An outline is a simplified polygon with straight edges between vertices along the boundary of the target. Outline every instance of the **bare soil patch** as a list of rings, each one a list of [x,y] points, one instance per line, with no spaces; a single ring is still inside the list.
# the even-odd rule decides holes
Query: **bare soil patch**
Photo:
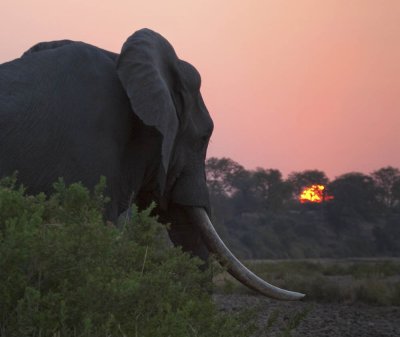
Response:
[[[364,304],[355,304],[349,305],[345,304],[317,303],[304,301],[298,302],[285,302],[273,301],[260,296],[237,294],[215,294],[214,298],[219,308],[224,311],[237,311],[243,309],[254,309],[257,316],[257,323],[261,330],[256,336],[261,337],[265,336],[272,337],[288,336],[325,337],[396,337],[400,336],[400,306],[371,306]]]

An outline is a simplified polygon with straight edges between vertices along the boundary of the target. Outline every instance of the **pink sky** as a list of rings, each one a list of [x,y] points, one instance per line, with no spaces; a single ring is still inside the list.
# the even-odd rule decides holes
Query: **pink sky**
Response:
[[[388,165],[400,167],[400,0],[295,0],[291,1],[241,0],[174,0],[146,1],[118,0],[113,1],[93,0],[1,0],[0,43],[0,63],[15,58],[36,42],[68,38],[87,42],[117,52],[127,37],[136,30],[147,27],[158,31],[172,43],[179,56],[196,66],[202,75],[202,94],[215,123],[215,130],[209,149],[209,156],[230,157],[248,168],[262,167],[280,169],[284,174],[307,169],[321,169],[331,178],[352,171],[370,172]]]

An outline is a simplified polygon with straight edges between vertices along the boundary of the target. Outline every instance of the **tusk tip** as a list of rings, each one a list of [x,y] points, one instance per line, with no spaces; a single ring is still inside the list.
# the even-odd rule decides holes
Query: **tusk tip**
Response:
[[[288,300],[299,301],[297,300],[302,300],[306,295],[302,293],[297,292],[293,292],[292,294],[292,298]]]
[[[295,301],[302,300],[306,295],[302,293],[287,290],[278,288],[274,286],[272,286],[268,284],[268,288],[260,289],[253,289],[265,296],[271,298],[278,300],[285,301]]]

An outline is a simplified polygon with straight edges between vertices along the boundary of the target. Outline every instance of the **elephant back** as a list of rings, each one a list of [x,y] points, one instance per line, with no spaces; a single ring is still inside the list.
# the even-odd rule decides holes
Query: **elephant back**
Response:
[[[119,153],[114,148],[121,149],[131,135],[132,113],[128,99],[121,85],[115,70],[116,55],[85,43],[69,41],[67,42],[43,43],[32,48],[20,58],[0,65],[0,159],[8,158],[0,162],[0,177],[11,174],[16,170],[20,171],[18,177],[35,191],[42,191],[47,183],[51,185],[58,177],[70,177],[70,181],[92,181],[97,182],[100,175],[109,176],[119,162]]]

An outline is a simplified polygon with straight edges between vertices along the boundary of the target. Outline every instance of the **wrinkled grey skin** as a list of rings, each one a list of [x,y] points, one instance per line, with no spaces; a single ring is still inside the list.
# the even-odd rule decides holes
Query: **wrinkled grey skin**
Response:
[[[24,53],[22,57],[0,66],[0,178],[18,171],[18,178],[28,189],[29,193],[52,192],[52,184],[61,176],[66,183],[79,182],[92,189],[103,175],[107,180],[107,193],[111,199],[104,216],[115,222],[133,201],[142,208],[156,200],[161,221],[171,223],[169,234],[173,244],[182,246],[185,250],[207,261],[209,250],[218,254],[235,277],[248,286],[268,296],[281,299],[299,299],[299,294],[281,290],[268,284],[247,270],[229,251],[218,236],[209,220],[210,208],[205,176],[205,157],[209,139],[213,129],[213,123],[200,93],[200,75],[194,67],[178,58],[172,46],[160,35],[148,29],[135,32],[125,43],[119,55],[84,43],[65,40],[39,43]]]

